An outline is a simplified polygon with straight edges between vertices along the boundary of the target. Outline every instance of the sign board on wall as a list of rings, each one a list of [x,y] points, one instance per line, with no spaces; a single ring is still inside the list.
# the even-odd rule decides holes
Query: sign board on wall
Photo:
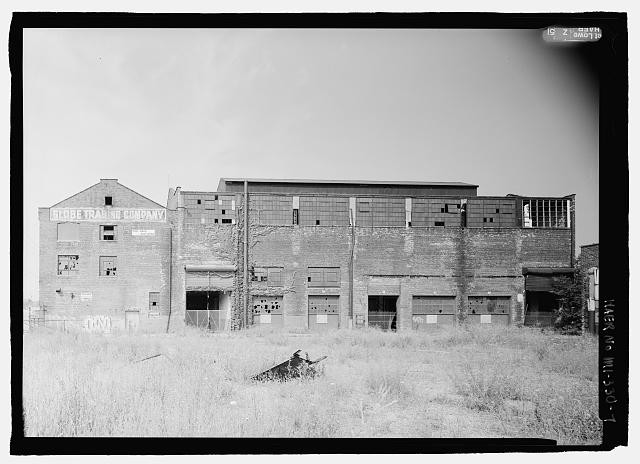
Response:
[[[50,208],[50,221],[111,221],[134,222],[166,222],[166,209],[136,208],[101,208],[91,207],[89,208]]]
[[[480,322],[483,323],[491,323],[491,315],[486,315],[482,314],[484,315],[480,315]]]
[[[81,291],[80,296],[81,301],[91,301],[92,299],[92,293],[90,292],[82,292]]]
[[[149,230],[137,229],[133,229],[132,231],[132,235],[135,236],[155,236],[155,230],[153,229]]]

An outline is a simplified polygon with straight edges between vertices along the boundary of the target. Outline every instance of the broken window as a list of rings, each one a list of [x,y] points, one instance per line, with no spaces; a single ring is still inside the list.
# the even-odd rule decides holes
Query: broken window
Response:
[[[233,223],[233,219],[227,219],[223,218],[221,221],[222,224],[231,224]]]
[[[460,199],[446,198],[411,198],[411,227],[429,227],[434,226],[443,227],[461,227],[460,203]]]
[[[57,241],[79,241],[79,223],[57,223]]]
[[[112,196],[105,196],[105,206],[112,206]]]
[[[105,241],[115,241],[116,239],[116,226],[114,225],[101,225],[100,228],[100,240]]]
[[[309,273],[308,278],[308,287],[340,287],[340,267],[309,267],[308,270]]]
[[[467,200],[466,217],[466,226],[472,228],[490,228],[517,227],[515,211],[516,206],[515,199],[488,197],[490,198],[471,198]]]
[[[523,227],[554,228],[568,228],[570,225],[570,200],[566,199],[528,199],[523,201]]]
[[[58,264],[57,275],[77,275],[79,271],[78,263],[79,255],[58,255]]]
[[[159,311],[159,292],[149,292],[149,312],[154,313]]]
[[[116,271],[117,257],[113,256],[100,256],[99,261],[99,276],[116,276]]]

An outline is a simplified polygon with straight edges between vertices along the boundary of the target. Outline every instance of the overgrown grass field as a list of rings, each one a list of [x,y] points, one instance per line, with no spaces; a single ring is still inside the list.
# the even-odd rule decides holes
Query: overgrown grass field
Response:
[[[441,329],[431,332],[386,333],[375,330],[341,330],[324,334],[282,334],[257,329],[227,334],[207,334],[192,328],[181,334],[145,336],[106,336],[62,333],[43,329],[24,335],[24,409],[26,436],[369,437],[537,437],[554,439],[563,444],[598,444],[601,439],[601,424],[597,416],[597,340],[592,337],[565,336],[530,328],[480,327]],[[327,354],[317,377],[286,382],[253,382],[249,377],[286,359],[299,348],[313,359]],[[163,356],[140,360],[158,354]]]

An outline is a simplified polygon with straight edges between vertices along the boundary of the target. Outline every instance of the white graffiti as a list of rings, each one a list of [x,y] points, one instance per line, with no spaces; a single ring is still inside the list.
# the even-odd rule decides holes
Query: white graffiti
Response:
[[[110,333],[112,324],[111,323],[111,319],[109,316],[99,315],[97,316],[91,316],[85,320],[85,329],[90,332],[95,332]]]

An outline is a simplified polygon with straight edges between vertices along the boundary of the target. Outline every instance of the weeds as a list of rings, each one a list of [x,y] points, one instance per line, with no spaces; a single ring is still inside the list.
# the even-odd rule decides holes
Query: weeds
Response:
[[[601,428],[597,416],[597,345],[595,339],[584,337],[567,337],[525,328],[488,328],[463,326],[429,332],[388,333],[377,330],[342,330],[304,337],[264,331],[211,335],[189,328],[177,335],[148,336],[30,333],[24,336],[24,406],[27,436],[159,436],[352,437],[375,436],[536,436],[552,438],[565,443],[590,443],[598,440]],[[297,349],[308,351],[313,359],[326,354],[317,377],[286,382],[252,382],[250,377],[286,359]],[[159,353],[163,355],[136,362]]]

